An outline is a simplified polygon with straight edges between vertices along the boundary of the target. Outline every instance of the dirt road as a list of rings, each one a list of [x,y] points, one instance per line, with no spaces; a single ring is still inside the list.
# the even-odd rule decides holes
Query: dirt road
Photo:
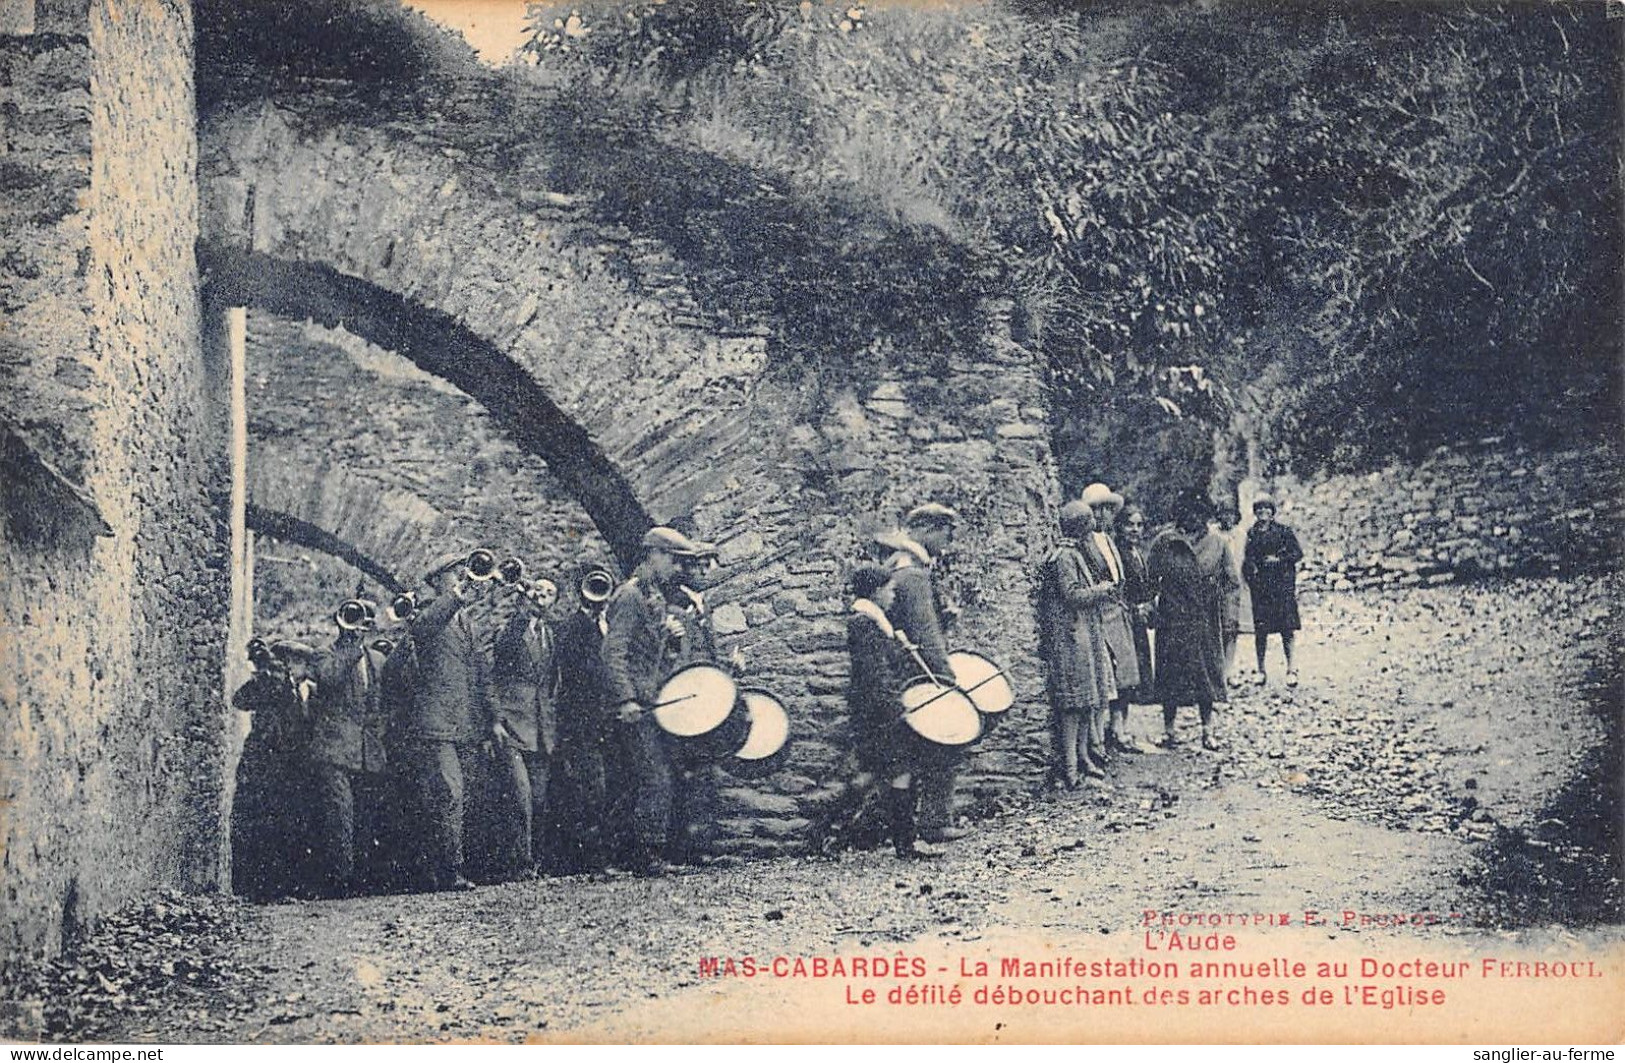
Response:
[[[476,892],[218,908],[198,936],[201,973],[58,1018],[83,1035],[158,1041],[374,1041],[650,1038],[679,1029],[710,1038],[808,1036],[850,1019],[889,1036],[939,1037],[948,1027],[927,1007],[795,1022],[802,1003],[838,1009],[836,982],[702,976],[703,959],[923,956],[949,983],[967,958],[1013,950],[1144,956],[1148,912],[1326,913],[1326,926],[1281,928],[1275,941],[1447,949],[1496,941],[1526,948],[1616,949],[1620,941],[1617,698],[1607,634],[1618,627],[1608,585],[1551,580],[1338,595],[1306,600],[1300,688],[1244,688],[1221,713],[1221,753],[1195,748],[1124,759],[1107,786],[1068,794],[1035,793],[930,864],[903,864],[881,852],[711,867],[652,881],[563,879],[480,888]],[[1433,913],[1438,923],[1393,927],[1344,923],[1343,914]],[[1168,1033],[1143,1017],[1111,1027],[1126,1036]],[[1161,728],[1154,709],[1136,708],[1132,725],[1148,738]],[[118,982],[77,981],[88,999]]]

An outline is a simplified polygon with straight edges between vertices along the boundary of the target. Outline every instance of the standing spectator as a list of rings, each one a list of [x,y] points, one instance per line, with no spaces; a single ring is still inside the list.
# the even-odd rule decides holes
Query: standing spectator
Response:
[[[1295,591],[1296,569],[1304,555],[1295,533],[1288,527],[1276,521],[1277,504],[1270,495],[1260,494],[1253,504],[1255,523],[1248,533],[1242,572],[1250,590],[1259,686],[1267,682],[1265,666],[1268,634],[1280,635],[1287,671],[1287,686],[1296,686],[1299,678],[1294,662],[1295,634],[1301,627]]]
[[[1221,631],[1221,602],[1232,578],[1233,564],[1226,541],[1207,529],[1209,504],[1200,496],[1186,496],[1175,510],[1175,527],[1159,536],[1152,546],[1148,562],[1149,577],[1155,593],[1156,649],[1155,674],[1158,696],[1163,705],[1164,735],[1160,744],[1169,749],[1177,743],[1174,726],[1178,706],[1196,704],[1200,713],[1203,748],[1217,750],[1212,731],[1213,704],[1226,700],[1223,670]]]
[[[1240,518],[1234,507],[1226,506],[1219,510],[1212,532],[1226,541],[1233,571],[1224,587],[1221,600],[1221,632],[1224,675],[1228,685],[1236,685],[1235,665],[1241,622],[1241,567],[1235,544]]]
[[[545,617],[557,598],[556,584],[543,579],[524,585],[517,594],[518,606],[494,642],[491,681],[495,734],[492,753],[497,792],[498,876],[508,879],[535,878],[539,865],[547,865],[548,792],[557,740],[556,701],[559,675],[553,632]]]
[[[1093,755],[1087,729],[1094,714],[1103,711],[1117,693],[1110,656],[1100,615],[1100,605],[1117,593],[1111,584],[1096,577],[1084,556],[1083,543],[1095,528],[1094,514],[1086,503],[1077,500],[1064,506],[1060,515],[1062,538],[1044,563],[1039,576],[1039,647],[1046,664],[1047,687],[1052,709],[1053,775],[1069,788],[1078,786],[1080,767],[1085,776],[1098,779],[1106,776]]]
[[[1097,608],[1105,639],[1110,651],[1117,695],[1112,698],[1109,705],[1092,715],[1089,731],[1089,741],[1096,758],[1104,760],[1109,753],[1138,753],[1122,738],[1127,712],[1125,692],[1133,689],[1141,683],[1130,615],[1123,594],[1124,564],[1113,534],[1118,513],[1124,503],[1124,498],[1102,483],[1094,483],[1085,488],[1081,500],[1092,508],[1096,528],[1082,543],[1083,552],[1098,580],[1113,586],[1118,594],[1099,601]]]
[[[366,643],[371,621],[364,629],[341,629],[328,653],[319,655],[314,666],[316,687],[310,699],[313,843],[320,878],[317,891],[328,896],[345,896],[363,884],[378,884],[389,803],[385,733],[388,723],[379,682],[385,656]]]
[[[1152,610],[1153,591],[1150,585],[1144,541],[1146,517],[1138,505],[1128,504],[1118,516],[1116,541],[1123,566],[1123,596],[1128,607],[1140,681],[1131,689],[1118,691],[1124,706],[1123,715],[1117,726],[1117,740],[1128,746],[1127,705],[1132,704],[1148,704],[1156,699],[1152,654],[1148,626]]]

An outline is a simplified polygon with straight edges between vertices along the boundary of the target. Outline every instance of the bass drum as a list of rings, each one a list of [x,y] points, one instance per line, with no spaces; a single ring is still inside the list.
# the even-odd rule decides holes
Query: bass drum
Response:
[[[970,651],[957,651],[949,654],[949,660],[957,686],[966,694],[979,712],[990,715],[1000,715],[1008,711],[1015,702],[1014,690],[1004,670],[988,658]]]
[[[905,688],[900,697],[904,708],[903,722],[918,737],[931,746],[962,747],[975,741],[982,735],[982,719],[971,699],[962,691],[954,687],[944,686],[928,679],[920,679]]]
[[[789,748],[790,718],[782,703],[765,691],[748,689],[741,692],[740,703],[744,706],[748,722],[748,730],[742,745],[721,765],[730,773],[743,778],[761,778],[779,769],[785,759]]]
[[[737,684],[728,673],[711,665],[694,664],[677,671],[662,686],[652,713],[657,726],[677,743],[681,754],[700,759],[726,757],[743,744],[750,725],[746,709],[739,698]]]

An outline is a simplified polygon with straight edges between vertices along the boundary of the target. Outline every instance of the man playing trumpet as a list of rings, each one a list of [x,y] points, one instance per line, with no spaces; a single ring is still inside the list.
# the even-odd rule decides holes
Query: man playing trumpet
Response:
[[[545,814],[552,759],[557,745],[556,700],[559,676],[553,631],[544,617],[557,599],[557,586],[548,580],[527,581],[519,569],[503,579],[515,589],[518,606],[494,643],[492,675],[493,709],[493,756],[499,796],[499,833],[506,835],[503,856],[507,862],[505,878],[534,878],[537,867],[538,835],[545,835],[548,820]]]

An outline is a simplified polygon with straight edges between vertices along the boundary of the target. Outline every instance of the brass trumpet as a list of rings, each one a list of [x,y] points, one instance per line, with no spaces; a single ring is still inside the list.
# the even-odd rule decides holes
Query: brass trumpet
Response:
[[[335,614],[335,620],[339,628],[344,631],[358,631],[372,628],[376,623],[376,605],[367,599],[356,598],[347,600],[340,605]]]
[[[615,588],[615,579],[606,569],[596,568],[584,575],[579,587],[579,593],[587,603],[598,604],[608,600]]]
[[[472,580],[481,582],[490,580],[496,577],[498,570],[498,565],[495,555],[489,549],[479,548],[471,552],[466,563],[466,574]]]
[[[496,567],[496,579],[504,584],[511,586],[519,586],[525,578],[525,566],[523,560],[517,557],[510,557]]]
[[[391,620],[398,623],[409,621],[417,611],[417,600],[415,594],[411,592],[406,592],[398,595],[393,598],[389,606],[388,611]]]

